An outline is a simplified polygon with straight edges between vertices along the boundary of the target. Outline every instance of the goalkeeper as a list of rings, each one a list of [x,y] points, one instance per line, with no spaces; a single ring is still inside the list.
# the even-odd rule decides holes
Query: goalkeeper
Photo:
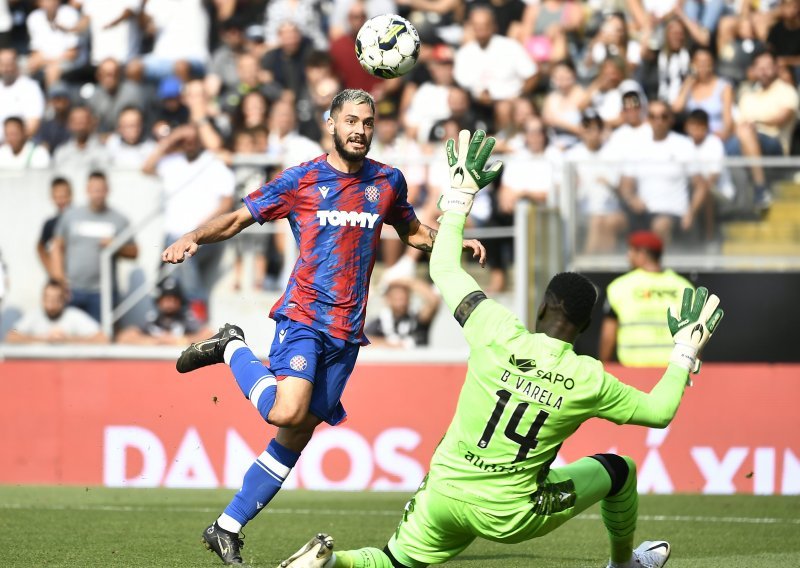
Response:
[[[607,374],[598,359],[574,354],[573,342],[588,326],[597,295],[594,284],[578,273],[560,273],[550,281],[537,314],[536,332],[531,334],[509,310],[487,297],[460,265],[464,224],[475,194],[498,176],[502,163],[485,168],[495,141],[478,130],[471,139],[467,131],[460,132],[457,150],[452,139],[447,144],[452,187],[444,192],[438,204],[444,213],[430,262],[431,275],[463,330],[471,350],[465,383],[451,424],[434,454],[428,475],[407,506],[397,529],[384,549],[371,548],[333,553],[333,538],[320,534],[280,566],[315,568],[417,568],[445,562],[462,552],[477,537],[504,543],[517,543],[545,535],[599,501],[610,544],[609,568],[661,568],[669,559],[670,547],[666,541],[646,541],[633,549],[637,517],[636,465],[629,457],[612,454],[596,454],[560,468],[550,468],[562,443],[585,421],[596,416],[616,423],[665,428],[675,416],[691,371],[699,369],[698,354],[724,315],[716,298],[703,288],[685,290],[679,317],[668,311],[667,320],[675,345],[667,370],[649,394],[638,390]]]

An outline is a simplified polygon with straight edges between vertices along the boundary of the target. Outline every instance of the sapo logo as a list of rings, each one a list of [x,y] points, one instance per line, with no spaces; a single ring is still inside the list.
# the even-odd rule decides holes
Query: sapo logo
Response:
[[[380,215],[376,213],[356,212],[352,211],[320,210],[316,212],[321,226],[331,225],[332,226],[344,226],[348,225],[354,227],[359,226],[359,227],[372,229]]]

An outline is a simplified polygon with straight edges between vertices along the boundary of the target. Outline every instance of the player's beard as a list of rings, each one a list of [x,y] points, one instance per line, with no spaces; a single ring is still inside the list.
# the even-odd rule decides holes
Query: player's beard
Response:
[[[334,145],[337,152],[345,161],[352,162],[359,162],[363,160],[370,149],[371,143],[371,137],[363,136],[364,148],[361,152],[354,152],[346,149],[345,145],[346,141],[339,136],[338,132],[334,128],[333,137]]]

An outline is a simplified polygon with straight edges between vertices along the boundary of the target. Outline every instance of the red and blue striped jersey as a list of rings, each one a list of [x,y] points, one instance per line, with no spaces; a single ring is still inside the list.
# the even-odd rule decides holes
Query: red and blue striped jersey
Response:
[[[348,175],[333,168],[323,156],[288,169],[243,199],[254,219],[261,223],[287,217],[298,246],[299,255],[284,293],[271,310],[270,317],[282,315],[349,342],[368,343],[363,332],[370,279],[375,261],[382,224],[409,224],[417,218],[407,199],[407,187],[404,177],[398,169],[367,158],[357,173]]]

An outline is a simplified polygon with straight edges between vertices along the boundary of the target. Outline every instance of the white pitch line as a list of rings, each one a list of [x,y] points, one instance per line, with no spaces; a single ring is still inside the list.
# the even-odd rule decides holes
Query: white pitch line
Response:
[[[156,512],[161,511],[169,513],[218,513],[220,508],[198,507],[122,506],[110,505],[40,505],[17,503],[0,503],[0,509],[11,510],[81,511],[130,512]],[[783,524],[800,525],[800,519],[796,518],[708,516],[674,515],[639,515],[638,520],[642,521],[663,522],[689,522],[712,523],[750,524]],[[339,516],[346,514],[401,517],[402,509],[390,510],[331,509],[289,508],[265,508],[262,513],[289,515],[308,515]],[[584,513],[574,519],[597,521],[602,519],[599,514]]]

